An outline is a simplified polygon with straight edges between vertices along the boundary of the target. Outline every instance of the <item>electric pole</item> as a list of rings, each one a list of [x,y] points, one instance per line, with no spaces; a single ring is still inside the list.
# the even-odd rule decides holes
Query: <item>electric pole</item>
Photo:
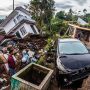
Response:
[[[13,1],[13,11],[14,9],[14,0]]]

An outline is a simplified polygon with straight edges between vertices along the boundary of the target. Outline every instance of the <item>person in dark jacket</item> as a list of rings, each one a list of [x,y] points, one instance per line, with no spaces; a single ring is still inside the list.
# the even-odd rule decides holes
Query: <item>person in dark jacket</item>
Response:
[[[10,50],[9,53],[8,59],[9,71],[11,76],[15,74],[16,73],[15,68],[15,61],[13,55],[13,50]]]

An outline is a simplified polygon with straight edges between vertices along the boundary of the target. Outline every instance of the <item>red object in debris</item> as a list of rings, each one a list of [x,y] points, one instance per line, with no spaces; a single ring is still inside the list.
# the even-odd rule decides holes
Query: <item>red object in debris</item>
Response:
[[[8,57],[8,61],[9,67],[15,69],[15,62],[12,55],[9,55]]]
[[[5,36],[1,35],[0,36],[0,42],[5,39]]]

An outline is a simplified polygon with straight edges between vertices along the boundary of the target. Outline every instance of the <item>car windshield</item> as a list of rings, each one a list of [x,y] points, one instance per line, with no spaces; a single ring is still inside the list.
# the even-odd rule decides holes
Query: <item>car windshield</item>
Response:
[[[59,50],[60,54],[84,54],[88,53],[88,51],[86,47],[79,41],[71,41],[67,42],[63,42],[59,43]]]

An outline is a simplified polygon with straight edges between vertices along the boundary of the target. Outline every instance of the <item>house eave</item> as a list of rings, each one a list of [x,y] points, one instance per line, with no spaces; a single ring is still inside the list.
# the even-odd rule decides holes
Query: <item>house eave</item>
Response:
[[[30,16],[30,13],[25,9],[21,7],[16,7],[15,11],[16,10],[19,10]]]
[[[0,24],[0,27],[4,27],[13,17],[14,19],[14,16],[18,14],[18,11],[17,10],[21,11],[25,13],[30,16],[30,13],[25,9],[21,7],[16,7],[16,8],[13,12],[12,10],[12,14],[11,12],[8,17]]]
[[[4,21],[0,24],[0,27],[4,27],[14,16],[18,14],[18,12],[14,10]]]

